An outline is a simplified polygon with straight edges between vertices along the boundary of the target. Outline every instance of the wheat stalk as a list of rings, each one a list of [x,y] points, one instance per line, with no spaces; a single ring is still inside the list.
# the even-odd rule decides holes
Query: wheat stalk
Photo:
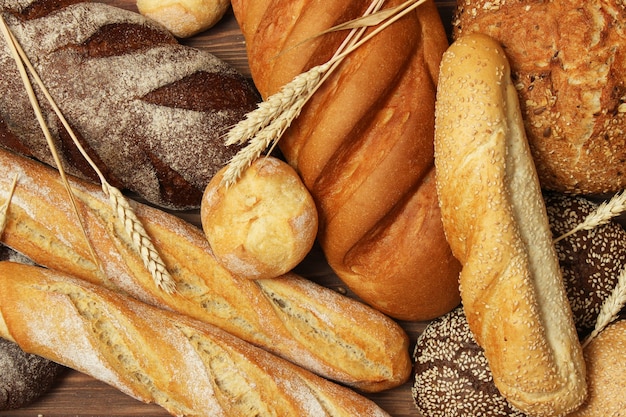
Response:
[[[169,273],[157,250],[152,243],[148,234],[121,192],[109,184],[100,170],[87,153],[73,131],[60,109],[42,81],[25,53],[0,15],[2,30],[13,53],[41,127],[44,132],[56,164],[64,183],[75,211],[78,216],[78,211],[73,193],[67,180],[55,146],[44,120],[43,116],[24,66],[26,66],[76,146],[86,160],[99,177],[104,193],[108,196],[112,209],[117,213],[118,219],[124,226],[124,230],[128,233],[135,251],[140,257],[144,265],[151,274],[156,285],[168,293],[172,293],[175,289],[175,282]],[[92,244],[86,234],[85,228],[81,221],[81,226],[94,260],[98,263]]]
[[[318,35],[333,31],[351,29],[347,37],[330,60],[297,76],[265,101],[261,103],[240,122],[227,132],[225,141],[227,145],[250,143],[230,160],[222,179],[222,185],[228,187],[237,181],[241,175],[270,145],[275,146],[285,131],[300,113],[307,102],[344,59],[348,55],[393,23],[422,4],[426,0],[408,0],[396,7],[379,11],[385,0],[374,0],[367,9],[364,16],[334,27]],[[363,36],[367,26],[381,25],[366,36]]]
[[[8,209],[16,187],[18,176],[16,174],[11,185],[8,196],[5,202],[0,207],[0,236],[4,230],[6,225]]]
[[[47,142],[48,146],[51,150],[54,161],[58,168],[61,179],[68,194],[72,208],[78,218],[84,238],[87,242],[91,257],[96,264],[99,265],[98,258],[92,245],[87,235],[84,225],[80,216],[76,201],[70,187],[68,180],[57,153],[55,145],[47,125],[43,117],[38,101],[31,84],[24,66],[25,61],[23,59],[24,53],[19,44],[11,32],[2,15],[0,15],[0,28],[15,61],[22,80],[27,92],[28,97],[38,122],[43,132]]]
[[[626,304],[626,266],[619,274],[616,286],[610,295],[606,298],[601,307],[594,329],[587,337],[582,344],[584,348],[602,331],[612,322],[618,317],[620,311]]]
[[[596,227],[607,223],[614,218],[626,211],[626,189],[620,193],[615,194],[609,201],[606,201],[601,204],[580,223],[571,230],[555,239],[554,243],[570,236],[579,231],[590,230]]]

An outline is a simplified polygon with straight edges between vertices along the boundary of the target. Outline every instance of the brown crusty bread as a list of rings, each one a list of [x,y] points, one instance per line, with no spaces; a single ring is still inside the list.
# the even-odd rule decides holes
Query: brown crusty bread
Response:
[[[626,55],[623,51],[626,47],[625,24],[626,4],[617,0],[556,0],[552,1],[484,0],[459,0],[453,25],[453,36],[457,37],[476,32],[487,34],[501,43],[509,60],[527,135],[542,187],[562,192],[582,194],[612,193],[626,189],[626,144],[624,139],[626,128]]]
[[[278,144],[289,163],[298,171],[317,202],[320,219],[319,241],[330,265],[340,278],[363,300],[394,318],[406,320],[427,320],[449,311],[459,303],[458,282],[459,264],[453,257],[443,234],[434,183],[433,142],[435,92],[440,58],[447,45],[447,38],[435,4],[429,0],[416,10],[383,31],[350,55],[317,91]],[[369,0],[338,0],[319,2],[307,0],[233,0],[233,10],[245,37],[252,78],[265,99],[299,74],[330,59],[348,32],[334,32],[320,36],[323,31],[362,15],[370,4]],[[384,8],[396,6],[401,1],[385,1]]]
[[[463,266],[460,277],[461,297],[468,322],[478,344],[483,348],[493,374],[494,382],[504,397],[518,409],[532,416],[560,416],[572,411],[582,403],[586,394],[585,367],[581,348],[566,293],[538,180],[524,131],[517,97],[506,56],[498,43],[485,35],[473,34],[457,39],[445,53],[442,61],[437,98],[435,141],[435,158],[437,169],[437,186],[444,227],[453,252]]]
[[[108,199],[97,185],[72,179],[73,190],[86,230],[100,265],[93,260],[58,173],[42,164],[0,149],[0,201],[7,198],[14,175],[18,176],[15,192],[10,203],[2,242],[27,256],[38,264],[73,276],[129,294],[144,302],[175,311],[212,324],[326,377],[365,391],[377,391],[399,385],[409,378],[411,367],[407,335],[398,324],[381,313],[357,301],[291,273],[274,279],[252,280],[235,276],[218,263],[202,230],[169,213],[138,203],[130,202],[176,283],[176,292],[169,294],[158,288],[139,257],[131,250],[129,239],[110,208]]]
[[[180,209],[200,206],[202,192],[212,176],[233,156],[237,148],[223,146],[223,133],[254,107],[259,98],[251,83],[229,66],[205,51],[178,44],[175,38],[162,27],[137,13],[96,2],[79,3],[75,0],[0,0],[0,11],[90,156],[113,185],[133,191],[150,202],[168,208]],[[30,104],[16,65],[3,39],[0,49],[0,145],[54,165],[52,156]],[[39,99],[65,169],[70,173],[97,180],[95,173],[79,153],[43,95],[39,94]]]
[[[48,269],[0,261],[0,336],[14,340],[26,351],[37,354],[87,374],[111,385],[141,401],[158,403],[174,416],[239,416],[250,415],[352,417],[356,416],[389,417],[386,413],[372,401],[344,387],[326,380],[214,327],[172,312],[155,308],[128,297]]]
[[[626,405],[626,397],[623,390],[626,385],[626,362],[623,355],[626,350],[626,319],[621,318],[608,326],[585,347],[584,354],[588,372],[589,396],[583,405],[567,417],[584,417],[617,416],[623,415]]]

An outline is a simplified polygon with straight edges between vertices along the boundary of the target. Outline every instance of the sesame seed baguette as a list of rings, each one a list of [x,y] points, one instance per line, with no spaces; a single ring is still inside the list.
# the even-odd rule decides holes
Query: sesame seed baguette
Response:
[[[57,171],[42,164],[0,149],[0,199],[6,199],[14,176],[19,176],[9,208],[2,242],[41,265],[93,283],[124,292],[146,303],[178,312],[219,327],[242,339],[268,350],[325,377],[365,391],[377,391],[402,384],[409,378],[411,367],[407,335],[398,324],[381,313],[357,301],[291,273],[274,279],[251,280],[233,275],[217,262],[202,230],[166,212],[130,201],[176,284],[176,291],[170,294],[158,288],[139,256],[131,249],[123,227],[116,220],[106,197],[100,188],[84,181],[72,179],[72,186],[86,230],[100,265],[94,262]]]
[[[484,350],[497,387],[509,402],[530,416],[561,416],[577,408],[586,396],[585,366],[571,311],[567,299],[538,180],[523,128],[516,91],[511,81],[508,62],[499,44],[485,35],[470,35],[456,41],[443,56],[437,100],[435,144],[437,186],[445,232],[455,255],[463,266],[460,276],[461,296],[468,322],[477,342]]]
[[[159,309],[120,294],[48,269],[4,261],[0,263],[0,336],[15,341],[26,351],[37,354],[92,376],[141,401],[158,404],[175,416],[316,416],[389,416],[370,400],[251,345],[215,327],[166,310]]]

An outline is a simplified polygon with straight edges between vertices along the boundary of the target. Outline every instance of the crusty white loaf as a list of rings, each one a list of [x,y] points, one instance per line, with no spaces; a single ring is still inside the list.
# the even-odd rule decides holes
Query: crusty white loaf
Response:
[[[168,294],[157,287],[138,256],[132,251],[126,234],[110,209],[107,197],[97,186],[82,181],[72,180],[74,194],[89,237],[100,265],[94,262],[57,171],[7,151],[0,149],[0,201],[6,199],[14,176],[18,178],[15,192],[9,206],[7,222],[2,239],[5,244],[26,255],[38,264],[95,283],[125,292],[144,302],[182,313],[217,326],[247,341],[265,348],[324,376],[364,390],[375,391],[399,385],[408,379],[411,368],[407,335],[398,324],[368,306],[293,274],[288,274],[279,278],[253,281],[233,275],[216,261],[204,233],[198,228],[168,213],[140,204],[132,204],[177,285],[176,292]]]
[[[434,2],[427,1],[414,11],[390,26],[352,53],[320,87],[281,139],[279,145],[289,163],[296,168],[317,202],[320,216],[319,240],[330,265],[340,278],[363,300],[395,318],[406,320],[426,320],[442,314],[458,305],[458,262],[452,255],[443,233],[434,182],[433,143],[435,89],[440,58],[447,45],[447,38]],[[322,2],[307,0],[233,0],[233,9],[245,37],[253,80],[264,98],[276,92],[294,77],[316,65],[325,63],[335,52],[349,32],[342,31],[320,34],[341,23],[360,17],[372,2],[368,0],[335,0]],[[384,1],[383,9],[397,6],[401,0]]]
[[[469,35],[458,40],[448,49],[442,60],[437,99],[435,145],[438,191],[444,227],[453,252],[463,266],[460,277],[461,295],[468,322],[478,344],[483,348],[497,387],[508,401],[522,411],[533,416],[559,416],[571,411],[581,404],[586,395],[585,364],[562,279],[538,179],[525,135],[515,89],[512,83],[507,59],[498,43],[485,35]]]
[[[475,32],[487,34],[502,43],[510,63],[520,103],[525,128],[542,187],[563,192],[584,194],[617,192],[626,188],[626,148],[624,138],[626,127],[626,56],[623,52],[626,46],[625,25],[626,4],[620,0],[555,0],[551,1],[487,0],[459,0],[453,25],[453,36],[461,36]]]
[[[303,416],[320,417],[389,416],[374,403],[346,388],[330,382],[214,327],[174,313],[152,307],[128,297],[47,269],[0,261],[0,336],[14,340],[26,351],[46,357],[99,379],[142,401],[157,403],[176,416]]]
[[[224,131],[255,106],[258,96],[251,84],[232,68],[206,51],[182,45],[160,25],[136,13],[98,2],[13,0],[0,0],[0,12],[91,158],[114,186],[133,191],[152,203],[175,209],[199,207],[204,188],[211,178],[237,151],[238,147],[226,147],[221,139]],[[16,65],[3,39],[0,48],[0,145],[54,165],[54,160],[34,114]],[[64,168],[70,173],[97,180],[93,171],[79,152],[42,94],[37,95]]]

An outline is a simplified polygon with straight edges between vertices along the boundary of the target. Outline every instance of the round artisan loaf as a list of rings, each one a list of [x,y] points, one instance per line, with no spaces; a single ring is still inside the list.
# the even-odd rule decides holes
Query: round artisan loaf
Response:
[[[584,354],[587,367],[587,377],[589,388],[588,398],[579,409],[568,417],[589,417],[612,416],[622,416],[626,407],[626,395],[624,395],[624,387],[626,387],[626,361],[623,356],[626,351],[626,320],[619,320],[606,328],[585,347]]]
[[[316,237],[318,225],[318,218],[315,202],[295,171],[286,163],[276,158],[267,156],[256,159],[243,173],[238,181],[227,187],[221,183],[228,167],[219,171],[206,188],[201,205],[201,220],[203,228],[213,252],[222,265],[236,275],[252,279],[272,278],[277,277],[291,270],[302,261],[312,247]]]
[[[616,192],[626,188],[626,134],[626,55],[623,51],[626,46],[626,4],[617,0],[570,0],[536,1],[503,0],[495,2],[488,0],[459,0],[453,25],[455,39],[476,31],[487,34],[501,43],[510,62],[528,138],[543,188],[560,191],[585,194]]]
[[[224,16],[230,5],[230,0],[137,0],[137,6],[140,13],[162,24],[175,36],[181,38],[187,38],[208,29],[213,26]]]
[[[49,390],[56,377],[65,367],[36,355],[25,353],[16,343],[0,338],[0,410],[15,409],[27,405]]]
[[[449,417],[473,415],[488,417],[520,417],[525,415],[507,402],[495,386],[489,366],[483,350],[475,341],[462,308],[457,309],[431,322],[419,337],[414,352],[415,383],[413,393],[416,406],[425,417],[445,416]],[[575,323],[581,340],[594,325],[602,304],[617,284],[619,272],[626,267],[626,233],[619,223],[610,222],[590,230],[578,232],[557,242],[556,249]],[[579,224],[597,205],[585,199],[548,192],[545,197],[547,211],[553,235],[557,237]]]

